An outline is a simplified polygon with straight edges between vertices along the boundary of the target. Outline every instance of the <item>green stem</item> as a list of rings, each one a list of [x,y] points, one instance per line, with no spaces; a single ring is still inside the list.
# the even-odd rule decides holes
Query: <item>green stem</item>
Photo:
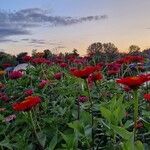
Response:
[[[85,82],[87,87],[88,95],[90,103],[91,111],[91,119],[92,133],[92,149],[94,150],[94,131],[93,127],[94,125],[94,121],[93,108],[93,104],[91,96],[90,91],[87,80],[85,78]]]
[[[138,90],[134,90],[134,94],[133,92],[134,96],[134,130],[133,128],[134,139],[135,141],[136,135],[136,128],[138,120],[138,109],[139,105],[138,100]]]
[[[43,149],[44,149],[40,142],[38,135],[36,131],[36,127],[34,122],[33,119],[32,112],[30,110],[29,113],[31,124],[33,128],[34,133],[38,143],[42,150]]]

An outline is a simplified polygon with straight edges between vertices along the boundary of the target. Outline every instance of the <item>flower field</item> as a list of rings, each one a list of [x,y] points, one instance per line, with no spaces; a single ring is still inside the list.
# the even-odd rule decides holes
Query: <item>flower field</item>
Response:
[[[150,88],[149,84],[150,78],[149,67],[145,66],[149,61],[147,57],[129,55],[119,58],[112,62],[105,62],[95,61],[94,56],[90,56],[82,57],[75,53],[60,55],[45,56],[44,53],[37,53],[32,56],[25,55],[20,58],[18,65],[14,65],[9,62],[2,63],[0,73],[0,150],[150,150]],[[24,69],[18,66],[25,64]]]

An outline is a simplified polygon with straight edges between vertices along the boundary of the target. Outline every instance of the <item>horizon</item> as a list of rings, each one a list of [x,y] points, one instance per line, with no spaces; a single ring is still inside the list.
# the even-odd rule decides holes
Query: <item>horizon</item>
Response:
[[[80,55],[85,55],[87,49],[89,45],[95,42],[107,43],[110,42],[114,44],[118,49],[120,51],[127,52],[130,45],[138,45],[142,50],[150,47],[150,33],[150,20],[148,20],[150,13],[149,7],[150,5],[150,1],[142,0],[128,0],[124,1],[116,0],[115,2],[112,0],[95,0],[93,3],[93,0],[78,0],[74,1],[68,0],[54,0],[56,1],[48,0],[43,1],[41,0],[25,0],[27,1],[19,0],[12,0],[11,2],[8,0],[0,0],[1,4],[0,9],[0,50],[4,50],[4,52],[9,53],[15,55],[21,52],[27,52],[31,55],[32,50],[35,49],[39,52],[45,49],[50,49],[53,53],[66,52],[71,52],[74,48],[77,49]]]

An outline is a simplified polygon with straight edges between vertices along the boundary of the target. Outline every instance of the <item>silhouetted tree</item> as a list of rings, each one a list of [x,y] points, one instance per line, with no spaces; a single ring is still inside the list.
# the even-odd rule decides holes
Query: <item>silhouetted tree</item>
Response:
[[[87,50],[88,55],[93,56],[95,61],[97,62],[99,61],[103,61],[110,62],[116,59],[116,57],[117,59],[119,55],[118,48],[112,43],[103,43],[103,44],[99,42],[95,43],[94,43],[89,46]]]
[[[49,58],[50,60],[53,56],[52,52],[48,49],[44,50],[44,58]]]
[[[22,52],[18,54],[16,58],[17,62],[19,63],[23,63],[22,57],[26,56],[28,53],[26,52]]]
[[[4,65],[2,64],[9,63],[12,65],[16,65],[17,64],[16,59],[16,57],[10,54],[8,54],[4,52],[0,52],[0,68],[4,68],[2,66]]]
[[[87,52],[89,55],[94,54],[101,53],[105,52],[103,51],[103,47],[102,43],[98,42],[96,43],[94,43],[89,46],[87,50]]]
[[[142,53],[143,56],[150,59],[150,48],[143,50]]]
[[[111,62],[118,58],[119,56],[119,52],[117,47],[112,43],[104,43],[103,46],[103,48],[105,56],[105,61],[107,62]]]
[[[132,55],[139,55],[140,53],[140,47],[136,45],[131,45],[129,48],[129,54]]]

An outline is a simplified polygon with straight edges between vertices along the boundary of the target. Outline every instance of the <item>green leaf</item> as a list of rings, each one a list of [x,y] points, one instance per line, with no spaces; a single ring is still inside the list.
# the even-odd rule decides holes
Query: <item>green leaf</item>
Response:
[[[122,146],[122,150],[134,150],[134,140],[129,140],[127,141],[126,141],[121,144]]]
[[[8,150],[13,150],[12,146],[9,142],[9,140],[5,139],[7,140],[4,140],[0,142],[0,146],[3,147],[10,149]]]
[[[44,147],[46,142],[46,136],[43,132],[39,132],[41,133],[38,133],[39,140],[41,145]]]
[[[76,121],[72,122],[68,124],[69,127],[74,129],[74,131],[83,135],[84,135],[84,128],[82,124],[80,123],[82,122]]]
[[[112,125],[111,124],[111,128],[124,139],[127,140],[131,139],[133,135],[134,134],[128,131],[124,128]]]
[[[144,150],[144,147],[141,141],[136,141],[135,144],[135,150]]]
[[[57,133],[51,140],[50,142],[47,150],[54,150],[57,144],[57,137],[58,139],[57,135]]]
[[[4,116],[0,114],[0,122],[4,120]]]
[[[102,116],[110,122],[111,122],[112,115],[111,111],[106,108],[101,106],[100,109]]]
[[[75,134],[74,133],[72,134],[68,134],[66,135],[61,132],[60,131],[61,136],[62,136],[66,143],[67,147],[69,150],[74,148],[75,147],[76,139],[77,141]]]

